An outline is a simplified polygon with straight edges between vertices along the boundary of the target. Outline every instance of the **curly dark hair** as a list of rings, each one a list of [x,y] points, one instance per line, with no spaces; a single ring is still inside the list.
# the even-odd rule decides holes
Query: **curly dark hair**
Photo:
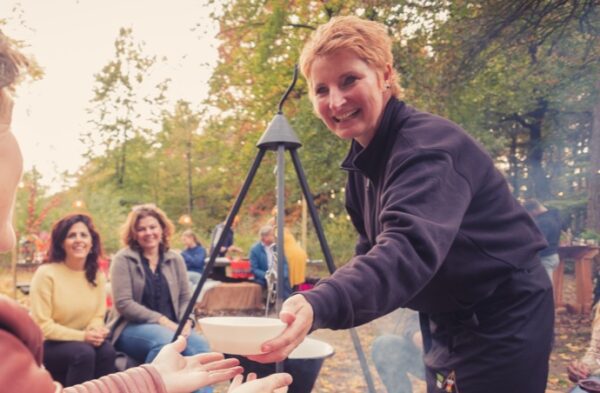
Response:
[[[49,261],[53,263],[59,263],[64,262],[66,255],[63,245],[69,231],[73,225],[79,222],[83,223],[87,228],[90,233],[92,240],[92,246],[90,251],[86,258],[84,268],[87,281],[96,287],[96,275],[99,268],[98,260],[103,254],[100,236],[96,230],[91,217],[85,214],[78,213],[74,214],[70,214],[62,218],[53,225],[51,235],[51,243],[48,252]]]

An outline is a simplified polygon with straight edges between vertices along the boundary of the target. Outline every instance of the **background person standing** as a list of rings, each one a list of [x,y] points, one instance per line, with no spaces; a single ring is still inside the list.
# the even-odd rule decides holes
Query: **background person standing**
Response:
[[[541,261],[549,276],[551,281],[553,281],[553,273],[559,263],[558,249],[560,240],[562,225],[559,212],[555,209],[549,209],[535,199],[528,199],[524,204],[525,209],[529,212],[538,227],[544,236],[548,244],[546,248],[542,249],[539,253]]]

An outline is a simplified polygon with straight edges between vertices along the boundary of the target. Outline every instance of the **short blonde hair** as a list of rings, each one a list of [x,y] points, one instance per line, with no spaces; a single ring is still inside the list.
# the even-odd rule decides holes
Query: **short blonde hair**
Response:
[[[194,231],[190,229],[186,229],[182,234],[183,237],[187,237],[193,239],[196,245],[201,245],[201,243],[198,238]]]
[[[401,88],[398,83],[397,74],[393,67],[392,40],[383,24],[376,22],[359,18],[355,16],[339,16],[333,18],[328,22],[318,27],[304,47],[300,56],[300,68],[309,85],[309,92],[311,99],[314,95],[311,83],[311,68],[317,57],[329,55],[338,50],[346,49],[351,51],[363,61],[375,69],[379,76],[384,73],[387,64],[391,65],[392,71],[388,81],[392,95],[398,98],[401,92]]]
[[[136,229],[137,225],[142,218],[149,217],[154,217],[160,224],[163,232],[160,246],[162,251],[167,251],[170,247],[170,238],[175,231],[175,227],[164,212],[153,204],[144,204],[133,207],[122,227],[122,234],[121,239],[123,244],[133,249],[140,250],[140,246],[136,239]]]

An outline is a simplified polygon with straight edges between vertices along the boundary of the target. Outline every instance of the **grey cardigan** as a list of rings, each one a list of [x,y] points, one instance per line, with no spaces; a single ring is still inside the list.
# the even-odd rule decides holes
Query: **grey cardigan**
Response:
[[[146,307],[141,304],[145,282],[145,274],[139,252],[128,247],[116,253],[111,264],[110,273],[113,302],[113,307],[110,313],[108,325],[112,332],[111,343],[115,343],[123,330],[129,322],[138,323],[158,323],[161,314]],[[167,282],[174,309],[180,320],[184,313],[191,296],[185,263],[180,255],[172,251],[166,251],[164,255],[162,272]]]

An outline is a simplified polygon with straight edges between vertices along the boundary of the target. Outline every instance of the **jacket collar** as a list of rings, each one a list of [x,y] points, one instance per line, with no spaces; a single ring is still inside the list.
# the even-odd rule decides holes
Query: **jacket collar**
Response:
[[[381,122],[371,142],[364,148],[356,141],[352,140],[349,152],[341,164],[341,168],[348,171],[359,171],[363,173],[372,180],[376,178],[380,172],[379,167],[387,161],[387,153],[393,144],[391,140],[394,134],[398,132],[403,122],[408,116],[407,108],[404,102],[400,101],[392,96],[385,107]]]

